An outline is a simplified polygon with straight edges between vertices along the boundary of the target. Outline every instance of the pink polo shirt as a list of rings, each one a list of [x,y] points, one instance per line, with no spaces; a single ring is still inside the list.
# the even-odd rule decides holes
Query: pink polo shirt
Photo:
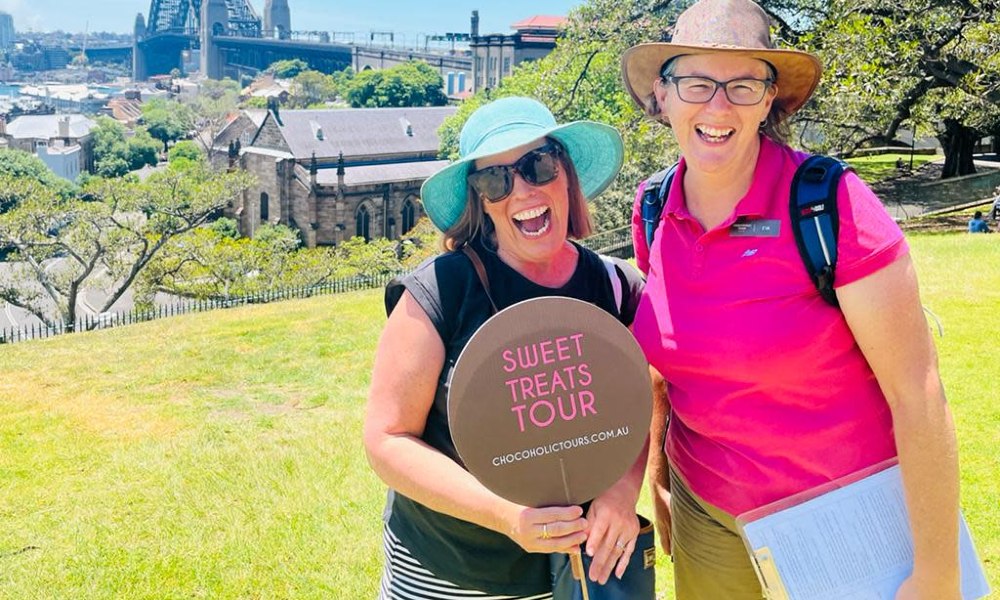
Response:
[[[896,455],[889,408],[839,309],[826,305],[809,278],[796,247],[789,218],[789,192],[795,168],[808,156],[764,138],[751,189],[725,222],[708,232],[687,211],[682,186],[686,163],[681,160],[651,248],[647,253],[638,210],[641,186],[632,220],[638,266],[649,276],[632,328],[648,359],[667,379],[672,412],[665,449],[675,469],[698,496],[735,516]],[[874,273],[909,252],[902,234],[875,195],[850,171],[842,177],[838,191],[840,222],[836,286],[842,286]],[[737,218],[778,222],[776,237],[732,236],[731,226]]]

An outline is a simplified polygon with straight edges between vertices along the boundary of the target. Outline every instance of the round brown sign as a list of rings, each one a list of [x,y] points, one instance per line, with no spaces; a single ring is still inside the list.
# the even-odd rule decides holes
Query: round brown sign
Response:
[[[568,298],[545,297],[524,301],[497,313],[474,334],[460,356],[452,375],[448,400],[448,415],[453,441],[467,469],[490,490],[507,499],[532,507],[578,504],[591,500],[620,478],[635,461],[647,437],[651,414],[651,390],[646,359],[629,331],[611,315],[590,303]]]

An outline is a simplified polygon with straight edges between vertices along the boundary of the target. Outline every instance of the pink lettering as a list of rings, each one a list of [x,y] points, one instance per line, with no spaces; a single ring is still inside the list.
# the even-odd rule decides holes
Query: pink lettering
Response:
[[[553,406],[549,401],[542,399],[533,403],[530,409],[530,421],[536,426],[542,428],[548,427],[555,420],[555,410]],[[547,417],[540,418],[538,414],[540,408],[547,412]]]
[[[535,398],[536,396],[533,390],[534,380],[529,377],[520,377],[519,380],[521,391],[521,399],[531,398]]]
[[[541,356],[543,364],[550,364],[553,362],[555,362],[553,357],[554,351],[552,348],[553,343],[552,340],[546,340],[539,343],[539,348],[541,352]]]
[[[511,411],[517,415],[519,429],[520,433],[525,431],[524,417],[523,413],[526,408],[526,405],[516,405],[511,407]]]
[[[504,384],[510,388],[511,396],[513,402],[518,402],[519,400],[517,393],[517,385],[520,379],[509,379]]]
[[[504,371],[508,373],[512,373],[516,368],[517,364],[513,357],[513,352],[508,349],[502,352],[502,360],[506,363],[503,367]]]
[[[568,344],[568,338],[564,336],[565,337],[560,337],[555,340],[557,351],[558,359],[561,361],[565,361],[570,359],[569,349]]]
[[[559,370],[552,372],[552,378],[551,393],[562,392],[567,391],[567,387],[564,382]]]
[[[583,333],[579,333],[569,336],[572,341],[576,342],[577,354],[580,358],[583,355],[581,341],[584,335]]]
[[[537,344],[533,344],[529,346],[519,347],[517,350],[518,363],[522,369],[526,369],[537,366],[539,362],[538,349]]]
[[[557,401],[559,410],[560,417],[565,421],[570,421],[576,417],[577,409],[573,394],[570,393],[568,403],[572,411],[567,415],[565,404],[562,396],[559,396]]]
[[[581,417],[587,416],[588,411],[596,416],[597,412],[594,406],[595,398],[592,392],[588,390],[583,390],[578,393],[578,400],[580,404],[581,412]]]
[[[589,386],[592,382],[592,377],[589,371],[589,365],[586,363],[582,363],[577,366],[577,371],[581,377],[576,381],[579,385],[584,387]]]
[[[538,396],[546,396],[550,394],[551,390],[549,386],[548,377],[547,373],[543,372],[535,375],[534,378],[535,390]]]

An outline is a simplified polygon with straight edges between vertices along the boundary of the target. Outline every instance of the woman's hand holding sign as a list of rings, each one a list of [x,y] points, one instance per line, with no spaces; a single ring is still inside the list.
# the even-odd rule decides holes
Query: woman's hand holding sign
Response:
[[[587,554],[593,558],[588,575],[591,580],[603,584],[607,581],[613,571],[616,577],[621,578],[629,562],[640,527],[635,511],[635,507],[640,491],[646,452],[643,451],[636,463],[618,482],[594,499],[587,514],[588,534],[585,550]]]
[[[583,510],[578,506],[560,507],[532,508],[524,507],[520,510],[508,535],[526,551],[538,553],[551,553],[555,552],[570,553],[579,551],[579,546],[587,540],[586,530],[587,522],[583,517]]]

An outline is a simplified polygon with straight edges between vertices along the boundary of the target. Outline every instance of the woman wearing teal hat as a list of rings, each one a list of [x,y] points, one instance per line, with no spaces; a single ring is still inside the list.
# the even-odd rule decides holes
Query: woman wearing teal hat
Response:
[[[618,260],[613,271],[625,293],[618,306],[609,271],[603,258],[570,240],[588,236],[591,226],[586,202],[608,187],[622,165],[623,150],[620,136],[613,128],[589,121],[558,125],[546,107],[528,98],[504,98],[476,110],[463,127],[460,138],[460,159],[428,179],[421,188],[424,207],[434,224],[444,232],[446,251],[386,288],[386,304],[389,317],[378,345],[365,423],[364,440],[370,463],[391,489],[385,528],[386,563],[379,598],[551,598],[552,587],[548,554],[579,551],[580,544],[593,558],[589,578],[602,584],[613,574],[621,577],[633,550],[639,529],[635,508],[642,481],[645,453],[617,483],[593,501],[586,514],[579,506],[533,508],[509,502],[488,490],[463,468],[450,436],[447,415],[447,386],[453,365],[474,332],[497,310],[527,299],[542,296],[564,296],[589,301],[630,324],[643,283],[636,269]],[[473,261],[481,262],[486,289]]]

